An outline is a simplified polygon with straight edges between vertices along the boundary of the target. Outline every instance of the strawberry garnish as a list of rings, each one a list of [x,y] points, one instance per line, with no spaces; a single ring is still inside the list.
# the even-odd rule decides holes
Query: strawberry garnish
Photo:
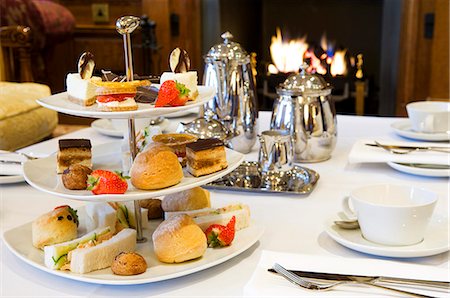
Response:
[[[205,232],[207,238],[207,242],[209,247],[221,247],[230,245],[234,239],[235,233],[235,222],[236,220],[234,215],[230,220],[226,226],[218,224],[213,224],[208,227]]]
[[[166,80],[161,86],[158,93],[158,96],[155,103],[155,107],[162,107],[167,105],[172,106],[180,106],[184,105],[187,101],[190,90],[183,84],[172,80]]]
[[[128,187],[126,180],[127,177],[122,176],[121,172],[113,172],[105,170],[94,170],[88,177],[87,182],[88,186],[87,189],[92,191],[95,195],[104,194],[121,194],[125,193]]]

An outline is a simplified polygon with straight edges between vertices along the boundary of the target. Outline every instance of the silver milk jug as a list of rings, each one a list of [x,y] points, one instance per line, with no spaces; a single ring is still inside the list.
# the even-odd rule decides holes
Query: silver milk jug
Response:
[[[202,107],[200,116],[204,116],[205,112],[211,111],[215,118],[224,124],[229,133],[227,145],[231,148],[242,153],[246,153],[250,152],[256,141],[258,124],[257,95],[252,69],[250,62],[250,57],[244,49],[237,43],[232,41],[233,36],[228,31],[220,36],[224,39],[223,43],[213,46],[209,51],[205,57],[205,68],[203,80],[203,84],[207,86],[213,86],[217,89],[215,97]]]
[[[293,167],[293,150],[290,132],[286,130],[270,130],[262,132],[259,136],[260,145],[261,145],[258,159],[262,174],[272,174],[276,175],[277,173],[290,171]]]
[[[305,70],[305,66],[300,73],[289,76],[276,90],[278,95],[274,102],[271,119],[270,129],[282,129],[289,130],[293,137],[294,157],[294,162],[319,162],[329,159],[336,144],[337,132],[337,128],[336,113],[334,103],[331,97],[331,87],[319,74],[308,74]]]

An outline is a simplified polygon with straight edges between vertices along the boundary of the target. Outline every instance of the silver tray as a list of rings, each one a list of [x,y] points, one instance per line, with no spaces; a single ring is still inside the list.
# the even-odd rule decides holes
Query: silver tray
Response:
[[[244,162],[232,172],[221,178],[203,186],[208,189],[227,190],[253,192],[276,193],[301,194],[308,194],[312,192],[320,176],[317,172],[307,168],[295,165],[293,170],[289,173],[279,178],[277,183],[268,182],[264,180],[258,168],[258,162]]]

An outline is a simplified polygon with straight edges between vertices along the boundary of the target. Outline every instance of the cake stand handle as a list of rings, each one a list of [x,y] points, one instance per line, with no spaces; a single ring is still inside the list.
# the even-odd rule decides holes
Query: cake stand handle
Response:
[[[127,81],[133,81],[134,77],[133,66],[132,52],[131,41],[131,34],[139,25],[140,18],[133,16],[126,16],[119,18],[116,22],[116,30],[123,36],[124,48],[125,59],[126,73],[126,77]],[[137,237],[137,242],[140,243],[148,241],[143,235],[142,230],[142,221],[141,208],[139,204],[139,201],[135,200],[134,203]],[[132,159],[133,162],[137,154],[136,144],[135,125],[134,118],[130,118],[128,124],[129,142],[129,146]]]

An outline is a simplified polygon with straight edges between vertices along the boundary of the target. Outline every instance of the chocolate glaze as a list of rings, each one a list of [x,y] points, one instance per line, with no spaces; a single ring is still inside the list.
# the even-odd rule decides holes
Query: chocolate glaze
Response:
[[[60,150],[62,149],[78,147],[76,148],[86,148],[91,149],[91,143],[89,139],[60,139],[59,142],[59,146]]]
[[[174,49],[169,57],[169,65],[174,73],[181,73],[188,72],[190,69],[190,59],[188,54],[187,51],[181,48],[178,48]],[[175,51],[178,49],[180,53],[179,54],[174,68],[171,62],[172,56],[175,55]]]
[[[94,56],[92,53],[88,52],[84,52],[80,57],[78,63],[78,67],[79,73],[82,79],[89,79],[92,75],[93,69],[95,64],[94,60]]]
[[[209,149],[216,147],[224,146],[223,140],[222,142],[221,140],[214,138],[211,138],[207,139],[200,139],[195,142],[187,144],[186,147],[194,151],[199,151]]]

